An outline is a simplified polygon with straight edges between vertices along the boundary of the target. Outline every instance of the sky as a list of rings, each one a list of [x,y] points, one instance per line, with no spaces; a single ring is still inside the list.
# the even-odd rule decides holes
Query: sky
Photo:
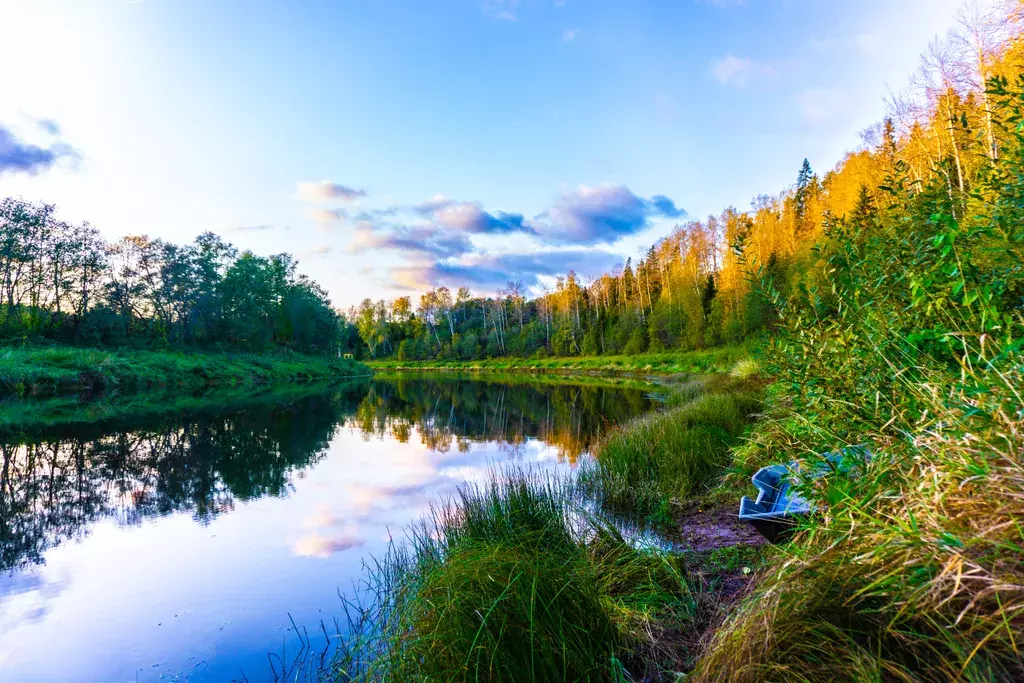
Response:
[[[906,84],[929,40],[951,28],[960,0],[165,0],[0,0],[0,195],[56,204],[62,220],[92,223],[110,240],[134,233],[184,244],[207,230],[259,255],[289,251],[342,309],[369,297],[390,298],[442,285],[491,294],[513,278],[538,291],[571,268],[590,278],[642,253],[676,224],[748,204],[758,193],[776,194],[793,183],[805,156],[820,174],[861,143],[858,133],[885,116],[884,96]]]

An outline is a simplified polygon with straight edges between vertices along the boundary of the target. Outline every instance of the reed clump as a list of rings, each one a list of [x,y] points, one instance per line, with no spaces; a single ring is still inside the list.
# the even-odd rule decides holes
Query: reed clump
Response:
[[[714,485],[731,460],[730,450],[752,422],[760,407],[759,391],[751,386],[702,386],[694,390],[691,382],[669,398],[669,408],[639,417],[612,432],[596,450],[597,466],[582,477],[605,506],[611,509],[644,515],[661,508],[673,499],[688,499],[704,493]]]
[[[667,624],[682,624],[693,616],[696,604],[678,560],[658,551],[633,548],[614,527],[589,515],[577,503],[573,486],[537,475],[517,471],[480,486],[467,486],[453,499],[435,508],[428,520],[410,532],[409,543],[396,547],[368,571],[364,606],[350,608],[352,634],[333,663],[335,675],[343,680],[608,680],[635,664],[638,651],[652,652],[659,647],[658,635]]]

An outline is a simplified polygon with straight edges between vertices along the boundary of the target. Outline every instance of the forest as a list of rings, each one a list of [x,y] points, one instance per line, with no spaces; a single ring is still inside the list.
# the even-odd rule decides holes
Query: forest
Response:
[[[887,118],[862,133],[863,143],[822,176],[806,161],[794,172],[795,183],[776,194],[757,196],[746,211],[728,207],[719,214],[681,224],[639,258],[590,281],[571,271],[558,278],[553,288],[531,299],[521,282],[511,282],[495,296],[475,296],[466,288],[437,287],[418,296],[364,302],[347,313],[365,345],[364,356],[405,360],[468,360],[505,356],[529,357],[624,354],[696,349],[737,342],[756,331],[775,327],[785,301],[822,283],[816,268],[822,263],[824,245],[853,237],[878,236],[881,222],[920,220],[928,240],[941,240],[922,249],[953,250],[957,237],[937,223],[939,215],[974,237],[980,228],[966,226],[989,217],[987,203],[1013,197],[1024,46],[1017,33],[1016,8],[1006,14],[963,16],[960,28],[930,44],[916,75],[903,90],[889,97]],[[983,277],[981,264],[973,264],[974,270],[963,277]],[[969,296],[966,280],[952,297]],[[819,304],[828,308],[831,298],[822,292]],[[998,216],[1005,231],[1009,216]]]
[[[634,354],[697,349],[738,342],[756,331],[775,328],[787,300],[817,284],[822,244],[875,223],[899,205],[905,221],[937,208],[923,201],[943,201],[946,214],[960,222],[978,217],[979,203],[1012,191],[1003,182],[1012,172],[1023,53],[1014,10],[998,16],[964,17],[960,29],[931,43],[913,80],[888,101],[889,116],[862,133],[863,144],[822,175],[805,160],[795,174],[795,183],[775,194],[758,195],[745,210],[727,207],[718,215],[679,224],[640,258],[590,280],[570,271],[539,293],[513,281],[495,295],[477,296],[465,287],[438,286],[417,296],[365,301],[343,313],[333,307],[323,287],[296,270],[296,258],[285,253],[264,257],[238,249],[209,231],[183,246],[134,234],[108,244],[94,226],[57,220],[54,206],[10,198],[0,201],[0,339],[146,348],[188,347],[259,352],[283,348],[311,354],[350,353],[358,358],[455,361],[505,357],[529,358]]]
[[[137,348],[196,348],[256,352],[285,349],[308,354],[335,354],[352,345],[353,331],[333,308],[326,292],[314,281],[296,271],[297,261],[289,253],[265,257],[239,250],[213,233],[200,234],[191,244],[179,245],[135,234],[109,244],[90,223],[74,224],[56,219],[54,205],[31,203],[15,197],[0,201],[0,341],[10,343],[20,341]]]

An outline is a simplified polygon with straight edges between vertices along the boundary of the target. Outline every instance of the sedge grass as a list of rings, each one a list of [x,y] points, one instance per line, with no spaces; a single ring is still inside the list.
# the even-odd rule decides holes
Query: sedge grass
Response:
[[[758,392],[750,388],[736,388],[705,393],[708,385],[698,386],[686,384],[669,400],[669,409],[643,415],[615,430],[600,445],[596,452],[597,466],[584,473],[583,482],[596,493],[607,508],[646,516],[674,499],[686,499],[705,493],[717,480],[731,460],[730,449],[749,425],[759,406]]]
[[[350,633],[331,667],[331,675],[342,680],[437,680],[442,681],[609,680],[642,661],[657,661],[658,656],[637,657],[637,653],[656,650],[664,623],[684,624],[693,618],[697,604],[677,558],[655,551],[632,548],[612,526],[584,512],[574,497],[576,489],[565,483],[522,472],[513,472],[482,486],[467,486],[454,498],[438,506],[424,523],[411,529],[407,544],[396,545],[386,557],[371,564],[362,588],[369,601],[350,605]]]
[[[922,382],[903,387],[908,394],[885,425],[858,434],[877,454],[859,478],[838,477],[807,492],[826,512],[810,520],[786,550],[786,559],[761,575],[758,587],[712,637],[692,677],[696,681],[1001,681],[1024,680],[1024,407],[1018,389],[1024,382],[1021,363],[1012,360],[995,372],[966,371],[959,381],[934,371]],[[804,420],[801,431],[785,421],[765,424],[745,455],[752,462],[759,450],[762,460],[781,446],[793,454],[812,449],[800,443],[802,435],[813,441],[836,430]],[[842,407],[832,403],[825,406],[837,421],[842,419]],[[928,407],[923,413],[897,410],[910,404]]]

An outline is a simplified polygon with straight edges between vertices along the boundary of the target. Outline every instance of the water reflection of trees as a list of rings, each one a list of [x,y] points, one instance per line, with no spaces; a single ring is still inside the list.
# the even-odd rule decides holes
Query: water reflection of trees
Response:
[[[640,389],[595,384],[527,383],[496,379],[459,380],[443,377],[376,378],[349,424],[367,435],[389,436],[403,442],[408,441],[415,427],[424,444],[434,450],[445,452],[455,448],[461,452],[467,450],[472,441],[491,441],[514,449],[534,437],[558,449],[559,457],[574,463],[580,455],[590,450],[598,437],[611,426],[647,410],[651,402],[646,392]]]
[[[227,411],[192,411],[172,417],[151,417],[141,421],[117,420],[87,425],[66,425],[38,435],[9,435],[0,446],[0,569],[10,569],[41,561],[44,550],[78,535],[99,519],[113,519],[123,524],[136,524],[148,517],[186,511],[203,523],[234,507],[235,502],[288,492],[292,471],[309,466],[323,455],[336,427],[365,393],[365,384],[335,388],[330,392],[299,398],[268,397]]]
[[[385,434],[405,443],[416,433],[429,448],[466,451],[472,441],[494,441],[514,451],[532,437],[556,446],[562,457],[574,462],[608,426],[645,410],[650,404],[643,391],[611,387],[459,380],[451,377],[362,381],[311,394],[272,395],[216,408],[82,424],[68,424],[29,433],[0,433],[0,571],[40,562],[46,549],[85,533],[91,525],[105,518],[130,526],[147,518],[172,513],[186,513],[203,523],[233,508],[240,501],[287,494],[294,474],[321,459],[339,423],[360,429],[368,436]]]

